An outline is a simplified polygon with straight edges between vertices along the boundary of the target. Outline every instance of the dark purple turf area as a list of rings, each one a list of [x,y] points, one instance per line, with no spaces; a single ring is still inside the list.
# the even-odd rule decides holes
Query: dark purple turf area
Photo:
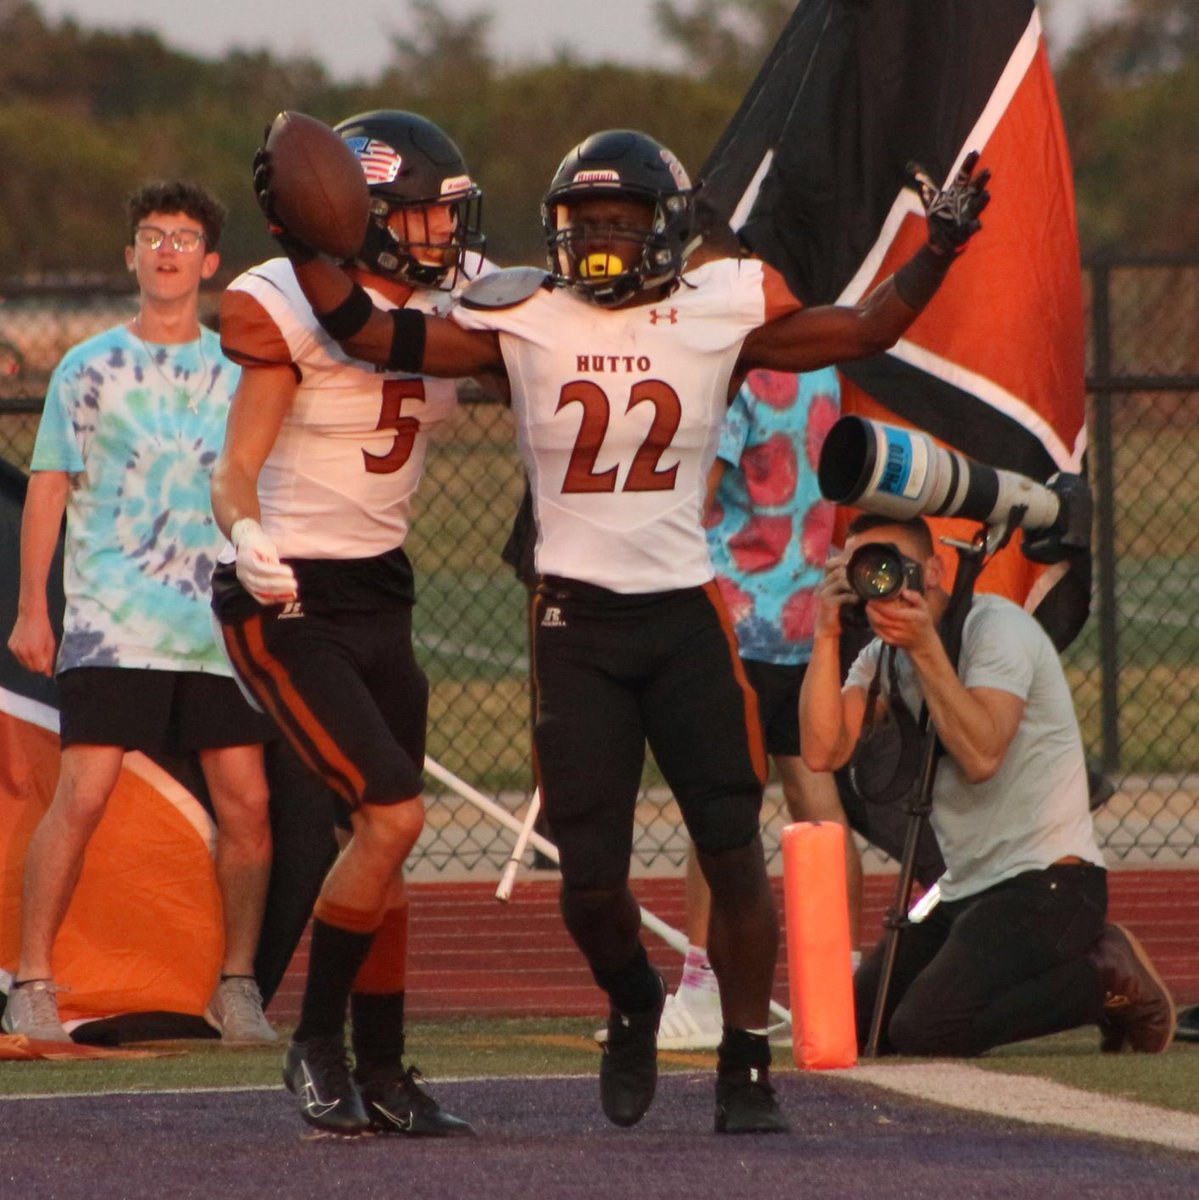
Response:
[[[912,1197],[1126,1200],[1130,1196],[1191,1200],[1199,1194],[1199,1157],[1035,1129],[1031,1126],[965,1115],[812,1076],[780,1077],[780,1094],[796,1131],[790,1135],[731,1137],[711,1133],[711,1077],[669,1075],[662,1080],[654,1107],[640,1125],[628,1131],[612,1127],[601,1117],[595,1080],[499,1080],[442,1084],[434,1089],[443,1106],[475,1123],[479,1137],[444,1141],[381,1137],[348,1141],[308,1140],[291,1097],[282,1091],[10,1100],[0,1101],[0,1196],[46,1200],[236,1198],[438,1200],[750,1200],[778,1197],[895,1200]]]

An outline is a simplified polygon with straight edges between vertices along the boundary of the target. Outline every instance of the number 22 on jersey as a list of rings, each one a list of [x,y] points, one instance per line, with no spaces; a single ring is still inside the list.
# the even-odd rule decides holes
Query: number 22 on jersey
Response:
[[[608,396],[596,383],[586,380],[575,380],[562,387],[556,412],[560,413],[568,405],[579,403],[583,410],[579,430],[562,484],[562,493],[613,493],[616,489],[619,465],[600,471],[595,470],[609,427],[611,408]],[[654,414],[650,428],[634,456],[621,490],[625,492],[670,491],[675,487],[678,464],[661,471],[658,465],[680,426],[682,408],[677,393],[661,380],[642,380],[632,387],[625,413],[646,402],[653,406]]]

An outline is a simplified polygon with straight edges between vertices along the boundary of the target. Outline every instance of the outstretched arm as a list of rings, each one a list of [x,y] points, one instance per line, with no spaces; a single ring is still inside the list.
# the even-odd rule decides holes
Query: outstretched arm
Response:
[[[930,301],[953,262],[981,226],[979,216],[991,198],[986,188],[991,172],[984,170],[974,177],[979,154],[971,152],[951,184],[942,192],[920,167],[909,166],[910,183],[919,193],[927,215],[928,239],[925,245],[905,264],[856,306],[824,305],[799,310],[761,326],[746,338],[738,366],[743,369],[764,368],[792,371],[806,371],[879,353],[893,345]]]
[[[374,305],[367,294],[340,265],[323,255],[301,261],[293,260],[296,277],[323,328],[352,356],[370,363],[432,376],[455,378],[499,370],[504,366],[497,336],[488,332],[464,330],[451,320],[421,314],[409,309],[382,310]]]

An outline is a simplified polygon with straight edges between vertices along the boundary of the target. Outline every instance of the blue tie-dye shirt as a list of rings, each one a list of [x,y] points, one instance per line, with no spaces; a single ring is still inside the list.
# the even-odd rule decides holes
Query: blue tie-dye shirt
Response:
[[[117,326],[77,345],[66,354],[52,375],[30,469],[70,473],[64,565],[65,613],[57,670],[96,666],[232,673],[215,635],[209,605],[210,573],[224,541],[211,512],[211,473],[223,442],[230,399],[240,370],[221,355],[218,336],[204,328],[198,341],[175,345],[142,344],[125,326]]]

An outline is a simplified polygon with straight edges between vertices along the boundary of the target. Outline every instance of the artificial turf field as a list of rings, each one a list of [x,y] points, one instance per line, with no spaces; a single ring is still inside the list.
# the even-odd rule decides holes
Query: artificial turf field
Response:
[[[1078,1032],[1006,1049],[971,1064],[923,1064],[930,1072],[911,1097],[860,1079],[902,1075],[915,1065],[895,1059],[847,1072],[799,1072],[790,1067],[789,1047],[777,1047],[775,1081],[794,1130],[786,1136],[718,1137],[712,1133],[712,1055],[664,1053],[658,1097],[645,1120],[631,1131],[610,1127],[599,1112],[592,1020],[428,1022],[410,1030],[411,1057],[435,1079],[430,1088],[446,1108],[473,1121],[479,1136],[447,1142],[388,1137],[347,1141],[309,1137],[279,1079],[280,1050],[227,1048],[205,1041],[155,1045],[160,1057],[0,1063],[0,1196],[79,1197],[385,1197],[541,1200],[604,1198],[855,1197],[1126,1197],[1177,1198],[1199,1196],[1199,1046],[1176,1044],[1163,1056],[1100,1056],[1092,1032]],[[1061,1129],[1084,1092],[1062,1092],[1061,1112],[1023,1104],[1020,1075],[1054,1079],[1101,1098],[1098,1107],[1127,1138]],[[968,1074],[969,1089],[1005,1096],[997,1116],[942,1105],[938,1071]],[[1170,1128],[1166,1146],[1149,1140]]]

